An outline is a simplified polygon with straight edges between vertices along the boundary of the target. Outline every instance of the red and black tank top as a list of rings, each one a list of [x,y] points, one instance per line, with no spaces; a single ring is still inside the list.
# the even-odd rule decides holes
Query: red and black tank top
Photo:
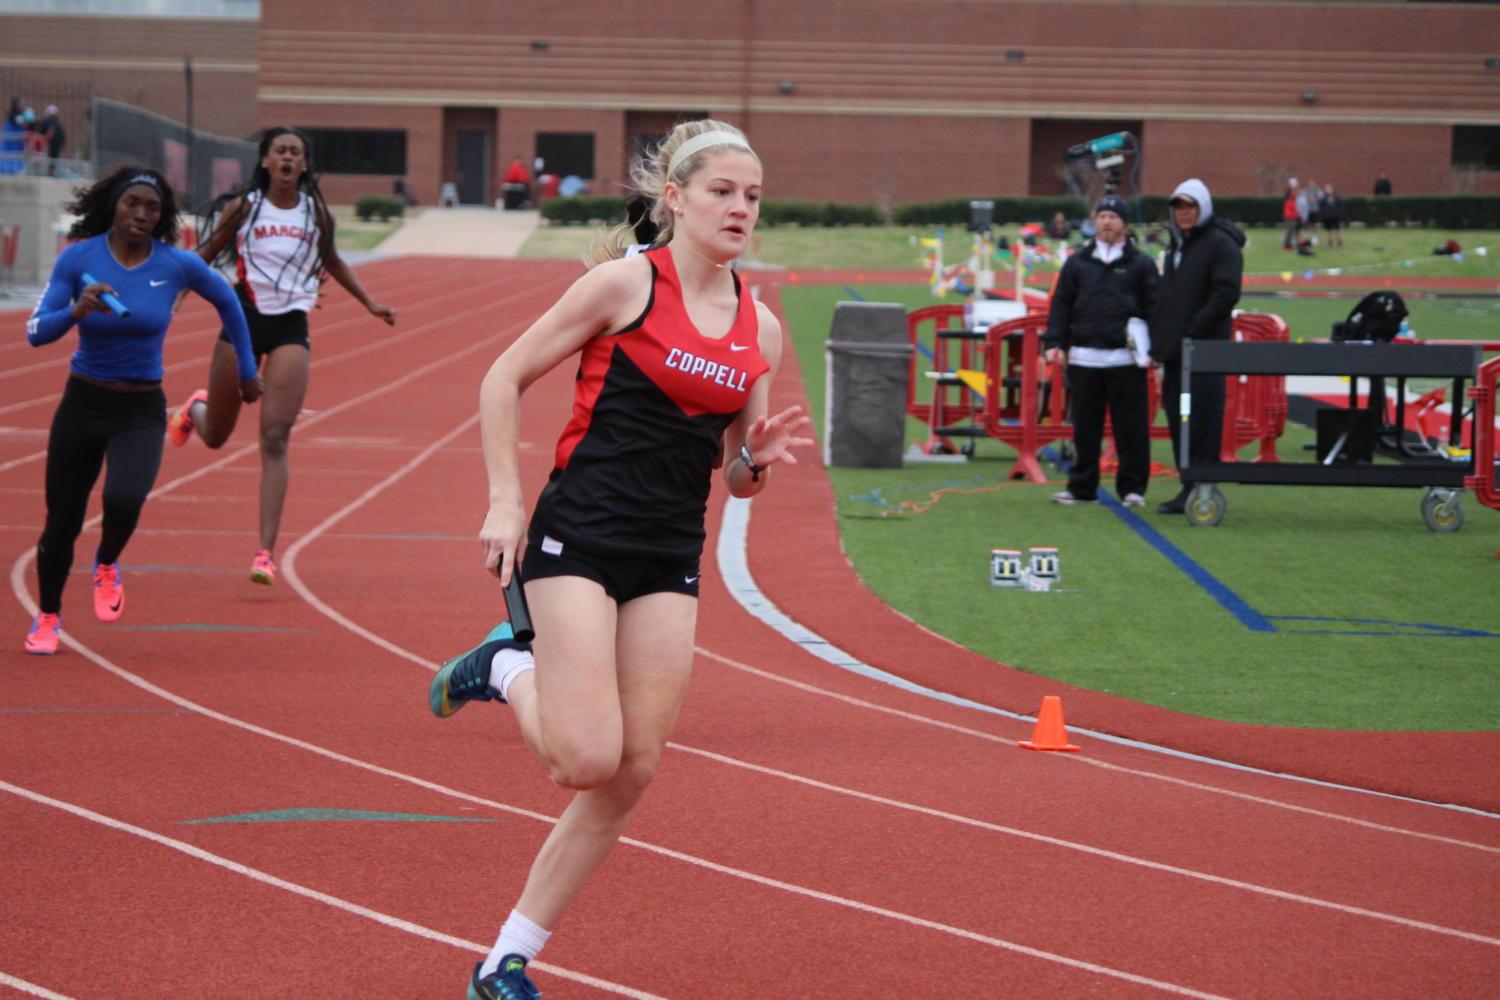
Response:
[[[576,380],[572,416],[557,444],[554,471],[536,506],[532,528],[589,552],[667,559],[697,559],[705,538],[704,518],[714,469],[722,449],[722,435],[747,404],[752,386],[770,368],[759,350],[757,306],[735,274],[738,309],[728,334],[717,339],[700,334],[688,316],[671,252],[664,247],[645,252],[653,274],[650,297],[641,318],[617,333],[594,338],[584,347]]]

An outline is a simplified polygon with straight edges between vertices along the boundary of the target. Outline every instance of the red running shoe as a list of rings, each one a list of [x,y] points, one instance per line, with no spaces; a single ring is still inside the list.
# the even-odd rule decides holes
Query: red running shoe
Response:
[[[123,585],[118,564],[102,564],[96,562],[94,566],[94,607],[98,620],[105,622],[112,622],[118,619],[123,611]]]
[[[34,623],[25,641],[26,653],[37,655],[54,655],[59,647],[61,625],[59,613],[43,613],[36,616]]]
[[[275,583],[276,567],[269,549],[258,549],[252,563],[250,574],[251,581],[258,584],[269,586]]]
[[[206,400],[208,396],[207,390],[199,389],[194,392],[183,405],[176,410],[168,420],[167,431],[168,440],[175,446],[180,447],[186,444],[192,435],[194,425],[191,415],[191,408],[197,402]]]

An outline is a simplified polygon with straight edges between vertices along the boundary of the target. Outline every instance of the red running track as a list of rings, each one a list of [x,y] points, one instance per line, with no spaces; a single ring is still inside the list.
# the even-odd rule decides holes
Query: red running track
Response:
[[[248,424],[224,450],[172,449],[127,558],[128,614],[112,626],[92,621],[80,573],[64,607],[68,648],[50,660],[19,652],[34,593],[31,549],[42,518],[40,458],[67,348],[0,352],[0,485],[15,607],[0,664],[0,901],[0,996],[173,997],[186,995],[456,997],[519,889],[528,861],[567,799],[528,757],[503,707],[480,705],[440,723],[425,708],[429,669],[489,626],[499,601],[473,541],[485,489],[474,416],[477,383],[492,357],[556,296],[576,271],[564,265],[399,259],[364,267],[362,278],[403,313],[390,332],[338,292],[313,319],[315,374],[296,448],[280,580],[273,590],[249,585],[258,468]],[[1500,827],[1492,816],[1236,771],[1089,740],[1082,755],[1037,755],[1013,748],[1026,724],[922,698],[830,667],[741,610],[711,569],[705,576],[694,687],[664,767],[616,853],[567,918],[536,973],[548,997],[726,997],[1488,997],[1500,971]],[[915,629],[872,600],[839,555],[827,479],[814,461],[783,470],[752,508],[749,566],[770,601],[873,665],[1005,707],[1019,675]],[[526,397],[522,472],[539,487],[567,409],[572,372],[557,371]],[[213,318],[193,303],[168,339],[169,395],[179,399],[206,374]],[[191,822],[285,809],[366,810],[393,821]],[[1130,732],[1130,704],[1102,699],[1077,707],[1068,691],[1070,717]],[[1494,755],[1444,766],[1482,781]],[[776,386],[781,402],[803,398],[791,367]],[[21,335],[18,317],[0,321],[8,345]]]

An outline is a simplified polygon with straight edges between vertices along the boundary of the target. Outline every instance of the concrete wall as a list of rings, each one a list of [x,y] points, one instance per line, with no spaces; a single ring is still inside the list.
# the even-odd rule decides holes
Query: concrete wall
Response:
[[[44,283],[49,276],[58,252],[58,237],[54,226],[65,214],[65,206],[73,200],[74,182],[45,177],[0,175],[0,223],[5,226],[20,225],[20,240],[13,280],[16,284],[33,285]]]

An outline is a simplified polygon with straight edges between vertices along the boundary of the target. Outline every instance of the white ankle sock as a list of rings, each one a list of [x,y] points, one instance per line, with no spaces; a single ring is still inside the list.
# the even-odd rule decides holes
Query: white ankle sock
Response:
[[[534,669],[534,660],[530,651],[509,648],[496,652],[492,660],[489,686],[499,692],[502,698],[508,700],[508,693],[511,685],[518,676],[525,671]]]
[[[480,970],[480,977],[489,975],[497,970],[502,959],[507,955],[518,954],[530,961],[535,959],[550,937],[551,933],[528,919],[516,910],[512,910],[502,927],[496,942]]]

